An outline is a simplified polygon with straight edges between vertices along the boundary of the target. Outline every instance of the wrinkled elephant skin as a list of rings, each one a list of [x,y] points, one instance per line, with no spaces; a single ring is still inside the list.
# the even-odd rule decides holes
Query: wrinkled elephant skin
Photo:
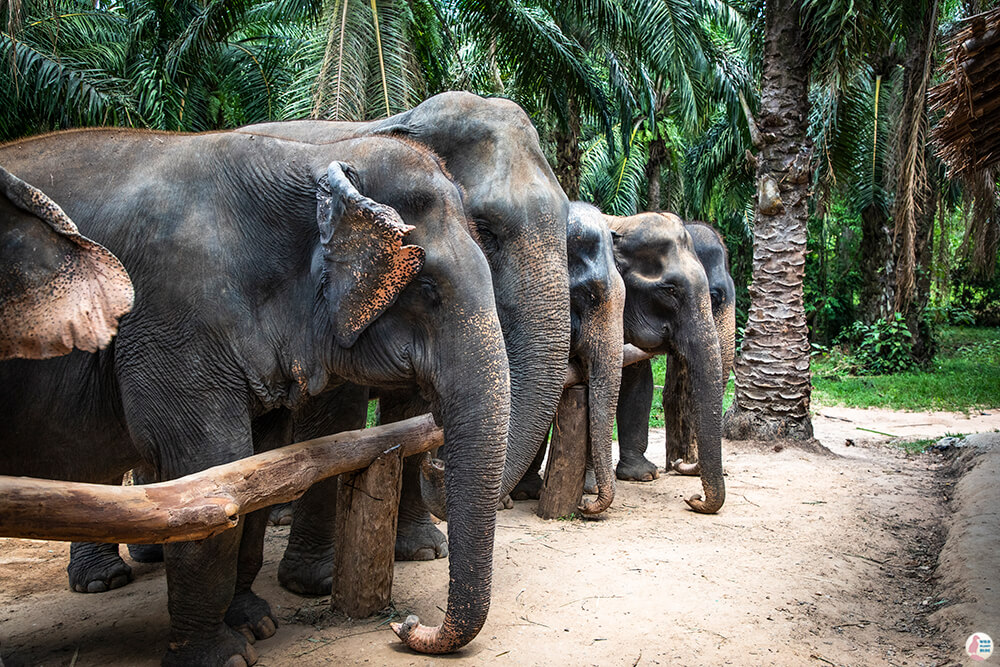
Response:
[[[0,162],[28,181],[51,183],[46,192],[87,235],[119,257],[135,285],[135,304],[110,347],[92,356],[79,352],[46,361],[0,362],[0,401],[10,410],[0,429],[0,473],[114,484],[128,468],[145,465],[156,480],[174,478],[292,441],[300,408],[352,387],[418,383],[430,400],[451,445],[447,485],[452,520],[451,579],[447,612],[440,628],[413,627],[417,647],[432,652],[457,649],[478,634],[489,608],[495,510],[501,481],[509,413],[508,367],[486,262],[468,232],[459,192],[431,154],[390,136],[316,146],[233,133],[190,135],[111,130],[61,132],[0,147]],[[250,590],[261,561],[265,512],[254,512],[233,529],[209,539],[165,546],[170,630],[165,665],[253,663],[257,656],[247,637],[266,638],[276,626],[267,604]],[[367,395],[341,399],[353,410]]]
[[[669,355],[668,377],[673,384],[664,390],[664,399],[676,403],[681,414],[692,416],[685,422],[698,446],[705,499],[697,495],[686,502],[696,511],[709,514],[718,511],[724,502],[725,492],[721,456],[721,412],[723,389],[721,352],[712,311],[708,279],[696,253],[691,236],[677,216],[658,213],[646,213],[628,217],[605,216],[615,236],[615,257],[626,287],[624,322],[625,341],[649,352]],[[645,361],[624,369],[617,413],[619,428],[620,460],[616,471],[619,479],[646,481],[656,477],[656,467],[644,457],[648,439],[648,417],[652,392],[651,363]]]

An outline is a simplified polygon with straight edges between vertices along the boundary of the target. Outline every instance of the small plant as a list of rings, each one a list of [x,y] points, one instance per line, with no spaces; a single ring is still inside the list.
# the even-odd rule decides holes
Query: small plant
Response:
[[[869,325],[856,321],[838,337],[838,342],[845,344],[850,348],[860,372],[875,375],[899,373],[912,367],[914,363],[911,353],[912,337],[901,314],[895,313],[893,317],[888,319],[880,319]]]

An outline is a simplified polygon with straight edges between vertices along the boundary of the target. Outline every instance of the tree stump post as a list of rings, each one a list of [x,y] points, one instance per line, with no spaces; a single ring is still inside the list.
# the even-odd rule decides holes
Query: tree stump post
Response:
[[[587,386],[578,384],[564,390],[555,418],[544,479],[537,510],[538,515],[546,520],[567,516],[577,511],[582,496],[586,466],[589,433],[588,418]]]
[[[402,447],[382,455],[367,468],[340,475],[337,498],[336,528],[337,540],[333,568],[332,608],[354,618],[365,618],[383,609],[389,604],[393,579],[394,551],[402,477]]]

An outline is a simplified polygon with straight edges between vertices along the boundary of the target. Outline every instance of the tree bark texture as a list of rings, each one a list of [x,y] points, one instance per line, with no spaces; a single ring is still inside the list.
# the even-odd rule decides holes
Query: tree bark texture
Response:
[[[555,133],[557,162],[555,174],[560,185],[570,201],[576,201],[580,199],[580,181],[582,158],[580,143],[581,130],[579,113],[576,105],[571,97],[568,104],[569,110],[566,129],[558,128]]]
[[[914,21],[906,37],[906,55],[904,61],[903,105],[900,116],[896,163],[898,173],[894,199],[894,236],[896,279],[894,308],[909,321],[913,318],[919,319],[922,313],[911,313],[917,300],[918,228],[922,226],[921,217],[929,211],[931,216],[935,212],[931,206],[931,193],[927,177],[926,142],[928,127],[927,90],[932,72],[933,48],[935,43],[939,0],[928,0],[923,3],[921,20]]]
[[[367,467],[380,457],[400,451],[404,457],[443,445],[443,433],[429,414],[376,428],[345,432],[283,447],[170,481],[138,486],[118,486],[0,476],[0,536],[55,540],[147,544],[201,540],[237,526],[239,516],[281,502],[292,501],[319,480]]]
[[[334,555],[331,607],[353,618],[365,618],[385,608],[390,602],[394,569],[394,549],[398,515],[397,511],[402,485],[402,457],[399,449],[377,458],[368,468],[340,475],[338,488],[336,525],[337,545]]]
[[[862,234],[860,252],[861,256],[860,267],[862,274],[862,284],[859,297],[861,318],[864,323],[869,325],[878,320],[890,317],[894,311],[894,258],[892,240],[891,220],[873,203],[861,210]]]
[[[758,200],[755,221],[750,311],[740,355],[735,367],[736,397],[724,420],[724,436],[734,439],[811,438],[809,353],[810,349],[803,300],[803,284],[806,251],[811,148],[808,136],[808,63],[806,39],[799,26],[799,0],[768,0],[766,4],[766,35],[760,112],[757,123],[763,144],[757,159]]]
[[[577,511],[583,491],[588,445],[588,415],[587,386],[575,385],[564,391],[555,417],[543,485],[537,509],[538,515],[544,519],[554,519],[570,515]]]
[[[662,138],[655,138],[649,145],[647,162],[645,171],[647,182],[647,211],[657,211],[662,210],[661,182],[662,164],[666,157],[666,141]]]

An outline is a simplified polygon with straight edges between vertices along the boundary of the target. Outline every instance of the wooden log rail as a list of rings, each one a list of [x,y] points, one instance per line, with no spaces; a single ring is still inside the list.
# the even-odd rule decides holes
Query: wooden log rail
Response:
[[[20,477],[0,476],[0,536],[54,540],[146,544],[186,541],[206,538],[236,526],[239,516],[277,503],[293,500],[318,481],[341,474],[366,468],[383,455],[411,456],[443,445],[443,433],[428,414],[383,426],[340,433],[294,444],[168,481],[140,486],[114,486]],[[653,356],[626,344],[623,366]],[[571,365],[567,370],[566,388],[582,381],[580,371]]]

